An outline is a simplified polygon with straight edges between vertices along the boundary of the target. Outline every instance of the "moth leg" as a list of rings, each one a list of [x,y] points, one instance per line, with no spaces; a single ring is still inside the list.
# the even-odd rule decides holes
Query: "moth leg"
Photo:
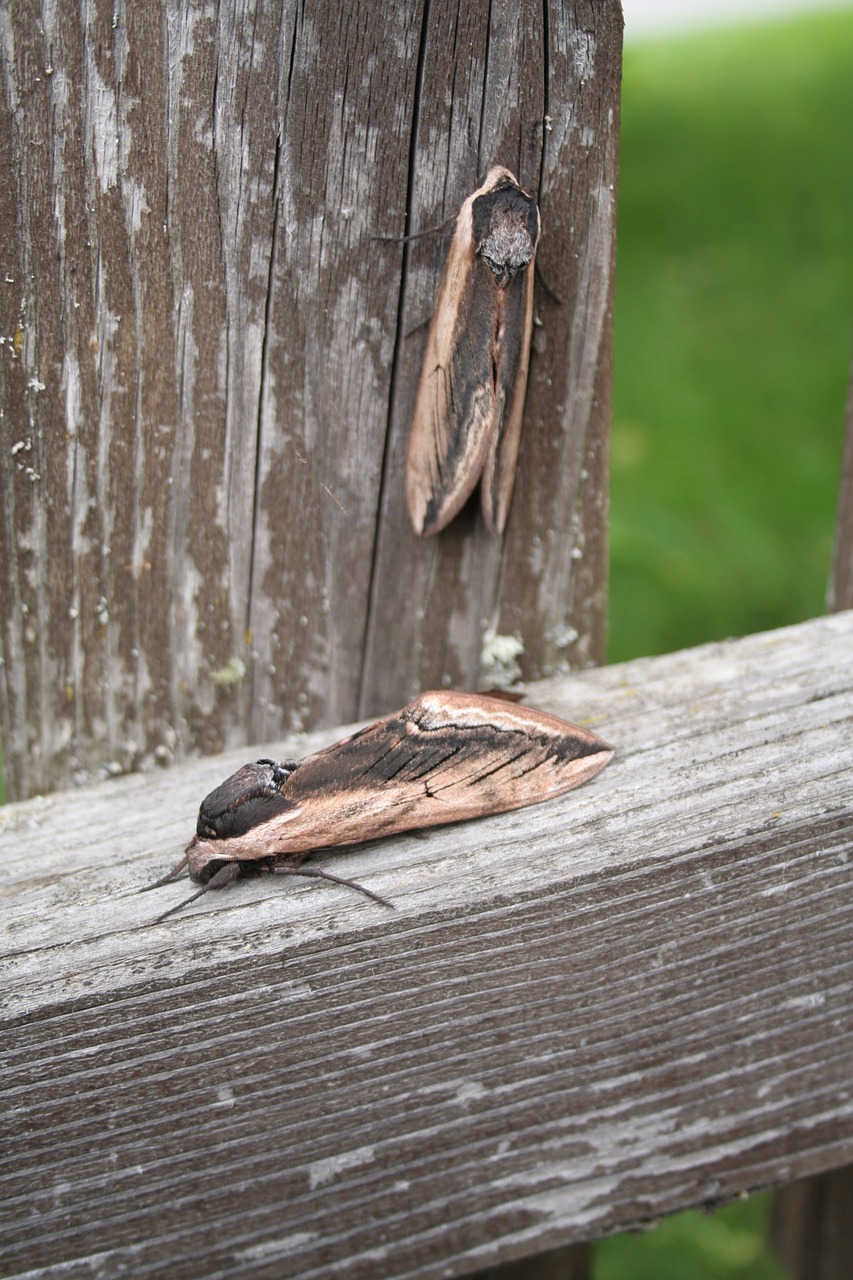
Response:
[[[238,877],[240,873],[240,864],[236,860],[224,864],[210,879],[203,887],[155,919],[154,923],[159,923],[176,913],[205,894],[210,890],[222,888]]]
[[[315,867],[302,867],[289,864],[279,864],[274,869],[274,874],[285,875],[296,875],[324,879],[337,884],[352,888],[382,905],[394,909],[393,904],[389,901],[358,883],[335,875]]]
[[[184,870],[188,863],[188,856],[185,854],[181,860],[172,870],[152,884],[147,885],[140,889],[139,892],[146,892],[163,886],[172,881]]]

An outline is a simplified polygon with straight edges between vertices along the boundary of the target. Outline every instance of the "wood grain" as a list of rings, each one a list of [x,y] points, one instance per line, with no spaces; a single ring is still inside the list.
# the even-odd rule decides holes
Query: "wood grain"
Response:
[[[368,4],[342,15],[337,6],[229,0],[213,8],[147,0],[126,7],[23,0],[3,13],[0,131],[0,708],[8,791],[12,798],[399,706],[422,687],[495,685],[482,643],[490,629],[515,636],[527,676],[564,661],[577,667],[603,656],[607,425],[621,14],[617,1],[480,4],[478,0]],[[377,238],[424,230],[456,210],[492,162],[503,160],[538,194],[546,226],[539,318],[513,527],[502,551],[470,523],[439,548],[422,549],[405,522],[401,458],[444,244],[441,234],[407,245]]]
[[[853,1218],[850,1211],[853,1192],[853,1164],[779,1189],[774,1198],[771,1236],[774,1247],[791,1280],[846,1280],[853,1269]],[[828,592],[828,610],[835,611],[853,608],[853,382],[852,378],[846,413],[846,427],[834,552]]]
[[[177,859],[202,796],[245,758],[243,752],[7,807],[0,818],[0,896],[3,906],[3,1153],[0,1159],[0,1268],[6,1276],[63,1265],[63,1274],[291,1277],[455,1276],[657,1219],[660,1215],[840,1166],[853,1158],[852,816],[853,613],[839,613],[795,628],[537,684],[530,702],[585,723],[617,745],[617,756],[592,784],[553,803],[323,859],[396,903],[393,914],[333,886],[252,881],[208,897],[160,927],[149,923],[182,887],[136,893]],[[333,733],[273,744],[257,753],[300,756]]]

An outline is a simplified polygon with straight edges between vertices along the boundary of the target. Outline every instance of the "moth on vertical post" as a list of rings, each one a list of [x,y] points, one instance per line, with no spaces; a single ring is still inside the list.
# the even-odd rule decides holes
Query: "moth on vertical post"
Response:
[[[157,888],[185,868],[203,888],[159,918],[165,918],[210,889],[220,888],[252,870],[323,878],[352,887],[389,906],[385,900],[360,885],[320,869],[300,865],[311,851],[350,845],[379,837],[508,811],[550,799],[593,778],[610,761],[614,750],[592,732],[539,710],[483,695],[444,691],[426,693],[396,713],[300,761],[281,763],[265,759],[243,766],[203,800],[196,830],[178,867],[150,888]]]
[[[461,509],[480,480],[483,516],[490,533],[499,536],[504,531],[512,494],[521,433],[533,320],[534,258],[541,228],[536,200],[523,191],[510,171],[496,165],[490,169],[484,182],[461,206],[437,295],[409,438],[406,473],[406,496],[411,521],[417,535],[427,537],[443,529]]]

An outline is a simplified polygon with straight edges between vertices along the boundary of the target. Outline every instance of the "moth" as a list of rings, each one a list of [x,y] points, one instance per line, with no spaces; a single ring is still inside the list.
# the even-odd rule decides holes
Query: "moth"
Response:
[[[593,778],[610,761],[614,750],[594,733],[542,711],[510,703],[501,698],[457,692],[428,692],[392,715],[300,761],[277,762],[266,758],[245,765],[209,794],[201,804],[196,830],[178,867],[149,888],[161,887],[185,868],[203,888],[158,918],[164,919],[209,890],[221,888],[243,874],[257,871],[318,877],[349,886],[386,905],[392,904],[358,884],[302,862],[311,851],[350,845],[379,837],[504,812],[552,798]]]
[[[409,436],[405,481],[408,510],[415,533],[425,538],[443,529],[465,504],[479,481],[484,521],[492,535],[502,535],[508,515],[520,442],[533,320],[534,259],[541,228],[537,202],[521,189],[511,171],[496,165],[460,209],[435,303]]]

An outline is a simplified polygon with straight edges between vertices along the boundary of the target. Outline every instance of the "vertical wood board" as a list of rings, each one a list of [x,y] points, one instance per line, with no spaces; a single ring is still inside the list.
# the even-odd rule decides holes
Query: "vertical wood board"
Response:
[[[576,5],[407,3],[392,10],[230,0],[212,11],[197,5],[24,3],[0,14],[4,105],[0,117],[0,406],[1,712],[9,794],[19,797],[95,776],[126,772],[399,705],[417,687],[451,682],[467,688],[511,678],[486,644],[492,631],[509,638],[525,676],[587,663],[603,656],[608,388],[621,13],[615,0]],[[440,538],[419,543],[404,517],[401,462],[429,315],[450,229],[407,243],[376,237],[417,233],[450,217],[492,161],[505,161],[541,200],[544,230],[526,428],[511,524],[503,544],[489,539],[472,507]]]

